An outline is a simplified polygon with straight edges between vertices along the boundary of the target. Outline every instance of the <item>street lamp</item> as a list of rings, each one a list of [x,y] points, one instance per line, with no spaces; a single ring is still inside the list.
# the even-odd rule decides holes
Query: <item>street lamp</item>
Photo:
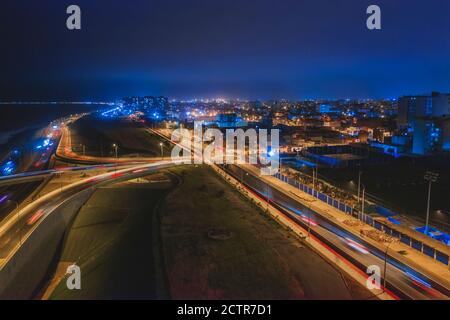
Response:
[[[386,278],[387,262],[387,256],[390,245],[394,242],[393,241],[389,243],[385,251],[384,260],[383,284],[383,293],[385,292],[386,288]]]
[[[308,217],[308,237],[310,237],[311,225],[311,205],[310,203],[308,207],[307,205]]]
[[[114,148],[115,152],[115,157],[118,158],[118,145],[114,143],[112,146]]]
[[[360,193],[361,177],[362,171],[359,171],[358,178],[358,202],[362,201],[361,200],[360,197]]]
[[[424,176],[424,179],[429,182],[428,191],[427,209],[426,218],[425,230],[424,230],[426,235],[428,235],[429,217],[430,208],[431,192],[431,186],[432,182],[436,182],[439,176],[439,174],[434,172],[428,171],[427,171]]]
[[[20,219],[20,214],[19,203],[17,201],[13,200],[9,199],[11,200],[6,201],[12,203],[16,205],[17,217],[18,222]],[[20,230],[19,231],[19,242],[21,246],[22,244],[22,238]]]
[[[163,158],[163,143],[161,142],[159,143],[161,150],[161,158]]]
[[[318,171],[319,167],[318,160],[316,157],[316,164],[315,168],[316,182],[317,183],[319,178],[318,177]]]
[[[362,184],[362,196],[361,213],[361,219],[359,220],[363,220],[364,215],[365,199],[365,186],[366,185]]]
[[[241,170],[240,180],[241,178],[241,184],[244,185],[244,171],[243,169],[239,169]],[[247,176],[250,174],[247,172],[245,172],[245,176]]]
[[[83,156],[85,156],[85,150],[86,148],[84,144],[80,144],[80,145],[82,149]]]
[[[315,189],[315,168],[313,167],[312,177],[313,181],[313,189]]]

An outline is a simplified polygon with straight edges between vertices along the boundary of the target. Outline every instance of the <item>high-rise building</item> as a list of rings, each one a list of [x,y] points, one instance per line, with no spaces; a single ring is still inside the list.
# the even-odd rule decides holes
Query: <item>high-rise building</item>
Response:
[[[425,96],[405,96],[398,99],[398,114],[397,123],[399,128],[409,128],[413,127],[415,119],[418,117],[422,117],[430,113],[430,111],[432,108],[432,101],[431,97]]]
[[[450,115],[450,94],[443,94],[435,92],[433,93],[432,94],[432,116],[437,117],[446,116]]]
[[[423,155],[446,151],[450,151],[450,94],[446,94],[434,92],[429,96],[406,96],[399,98],[398,107],[399,109],[397,123],[399,128],[403,135],[408,135],[412,138],[411,153]]]
[[[450,151],[450,117],[444,117],[442,118],[433,118],[428,120],[424,119],[416,119],[414,126],[412,145],[412,153],[422,155],[435,153],[437,152]]]

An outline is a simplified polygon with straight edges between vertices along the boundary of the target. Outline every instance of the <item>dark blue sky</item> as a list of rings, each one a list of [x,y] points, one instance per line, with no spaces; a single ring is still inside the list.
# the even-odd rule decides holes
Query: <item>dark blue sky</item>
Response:
[[[450,91],[450,0],[444,0],[168,0],[134,0],[130,1],[102,0],[39,0],[2,0],[0,11],[0,100],[19,99],[110,99],[130,95],[163,95],[173,98],[207,97],[278,98],[302,99],[307,98],[384,97],[428,92],[432,90]],[[66,6],[77,3],[82,9],[82,31],[68,31],[65,26]],[[382,30],[370,31],[366,28],[366,7],[371,4],[378,4],[382,10]]]

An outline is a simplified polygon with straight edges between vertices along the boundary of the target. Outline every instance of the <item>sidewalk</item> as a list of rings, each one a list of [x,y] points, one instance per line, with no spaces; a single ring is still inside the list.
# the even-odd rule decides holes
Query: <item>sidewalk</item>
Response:
[[[341,228],[353,233],[355,236],[360,237],[362,232],[375,231],[376,229],[366,224],[360,223],[353,225],[344,224],[344,221],[357,220],[333,207],[294,187],[287,183],[281,181],[275,177],[271,176],[259,176],[259,169],[252,165],[240,165],[244,169],[282,191],[303,204],[309,206],[316,212],[338,224]],[[447,266],[435,260],[400,242],[395,242],[388,244],[378,242],[364,235],[362,238],[367,242],[385,252],[389,245],[388,254],[394,258],[410,266],[414,269],[436,280],[447,288],[450,288],[450,272]],[[400,251],[406,252],[406,255],[399,254]]]

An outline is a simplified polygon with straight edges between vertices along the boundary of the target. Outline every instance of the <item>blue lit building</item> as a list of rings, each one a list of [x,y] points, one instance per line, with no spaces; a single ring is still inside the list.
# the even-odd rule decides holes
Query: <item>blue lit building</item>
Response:
[[[413,130],[412,149],[412,153],[416,154],[423,155],[446,151],[450,151],[450,132],[449,128],[450,118],[448,117],[445,119],[416,119],[414,125]]]
[[[325,113],[335,113],[337,112],[336,108],[332,105],[328,104],[321,104],[317,106],[316,109],[317,112],[322,114]]]
[[[242,127],[247,126],[247,123],[235,114],[229,113],[231,114],[218,114],[216,117],[216,123],[219,128],[227,128]]]
[[[123,103],[125,108],[134,111],[142,111],[147,118],[155,120],[163,120],[166,116],[169,105],[168,98],[160,96],[159,97],[149,96],[143,97],[129,97],[123,98]]]
[[[428,96],[407,96],[399,98],[398,109],[399,109],[397,123],[399,130],[400,128],[401,135],[410,137],[412,142],[409,150],[414,154],[422,155],[433,154],[433,153],[450,151],[450,94],[446,94],[434,92]]]

